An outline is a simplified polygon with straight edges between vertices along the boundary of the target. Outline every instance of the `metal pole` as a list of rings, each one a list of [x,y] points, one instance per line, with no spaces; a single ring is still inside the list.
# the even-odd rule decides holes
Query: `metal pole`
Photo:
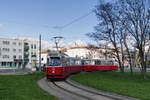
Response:
[[[41,71],[41,35],[40,33],[39,40],[39,68]]]

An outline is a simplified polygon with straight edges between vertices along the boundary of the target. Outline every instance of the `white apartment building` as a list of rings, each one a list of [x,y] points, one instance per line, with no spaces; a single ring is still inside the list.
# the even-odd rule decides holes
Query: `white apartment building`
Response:
[[[1,69],[12,68],[22,68],[24,63],[23,59],[24,57],[24,44],[23,40],[15,39],[4,38],[0,38],[0,67]]]
[[[29,68],[30,69],[35,70],[35,67],[38,66],[39,66],[39,44],[37,40],[30,38],[22,37],[18,39],[25,41],[24,42],[24,48],[25,46],[24,52],[25,58],[24,56],[25,68]]]
[[[38,66],[39,60],[39,44],[37,40],[29,38],[20,38],[16,39],[4,38],[0,38],[0,69],[6,69],[19,68],[23,68],[34,69],[35,71],[35,67]]]

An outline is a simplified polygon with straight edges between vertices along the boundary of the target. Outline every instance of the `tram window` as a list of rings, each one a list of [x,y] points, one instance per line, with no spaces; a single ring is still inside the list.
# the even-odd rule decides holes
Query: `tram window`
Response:
[[[113,65],[113,61],[108,61],[108,65]]]
[[[81,65],[81,61],[79,59],[78,61],[78,65]]]
[[[66,62],[67,64],[66,60],[67,59],[62,59],[61,62],[62,62],[62,66],[66,66],[67,65]]]
[[[50,61],[48,57],[47,59],[47,66],[51,65],[50,64]]]
[[[95,65],[101,65],[101,61],[97,60],[95,61]]]
[[[84,65],[90,65],[91,61],[90,60],[86,60],[85,62],[84,60]]]
[[[74,59],[73,61],[73,65],[76,65],[76,61]]]
[[[89,65],[95,65],[95,61],[91,61],[91,64]]]
[[[84,65],[84,61],[82,59],[81,61],[81,65]]]
[[[62,59],[62,66],[69,66],[70,64],[70,63],[69,59]]]
[[[75,65],[81,65],[81,64],[80,60],[75,60]]]
[[[70,66],[70,61],[68,59],[66,62],[67,67],[68,66]]]
[[[74,65],[74,62],[71,58],[70,61],[70,65]]]
[[[107,61],[101,61],[101,65],[107,65],[106,62]]]
[[[61,65],[61,61],[59,57],[53,57],[52,59],[52,56],[49,62],[49,66],[60,66]]]
[[[101,65],[113,65],[113,61],[103,61],[102,60]]]

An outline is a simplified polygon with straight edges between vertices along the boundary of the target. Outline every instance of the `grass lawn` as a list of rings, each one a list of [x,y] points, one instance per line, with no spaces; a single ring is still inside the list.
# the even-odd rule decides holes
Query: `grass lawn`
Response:
[[[0,76],[0,100],[57,100],[59,99],[55,97],[50,95],[46,92],[39,88],[38,84],[37,86],[37,81],[46,75],[44,74],[46,73],[35,73],[37,74],[22,75],[18,75],[8,76],[10,75],[4,76]]]
[[[131,77],[129,72],[126,73],[122,76],[121,77],[119,72],[90,72],[88,73],[83,73],[76,75],[72,77],[73,80],[85,85],[102,90],[112,92],[119,94],[128,96],[138,98],[144,100],[150,100],[150,73],[148,73],[148,78],[149,79],[145,80],[140,76],[140,73],[134,73],[134,75],[135,76]]]

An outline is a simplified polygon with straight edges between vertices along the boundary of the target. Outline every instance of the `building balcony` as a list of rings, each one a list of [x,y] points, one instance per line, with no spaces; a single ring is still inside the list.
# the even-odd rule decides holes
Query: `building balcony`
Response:
[[[36,55],[32,55],[31,57],[36,57]]]
[[[22,62],[24,60],[20,59],[14,59],[14,62]]]
[[[27,51],[29,50],[29,46],[28,45],[24,45],[24,50]]]
[[[29,59],[28,58],[24,58],[24,62],[29,62]]]
[[[29,52],[25,52],[24,55],[24,57],[28,57],[29,56]]]

